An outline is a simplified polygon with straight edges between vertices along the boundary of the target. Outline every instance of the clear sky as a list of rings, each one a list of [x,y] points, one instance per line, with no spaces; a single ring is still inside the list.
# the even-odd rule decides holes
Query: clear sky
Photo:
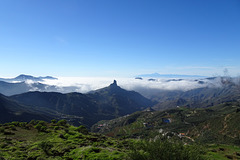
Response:
[[[79,77],[86,76],[134,76],[140,74],[152,73],[157,72],[161,74],[184,74],[205,75],[209,76],[222,74],[226,67],[231,75],[240,75],[240,0],[0,0],[0,77],[12,77],[22,73],[38,76],[52,75],[53,76],[75,76]]]

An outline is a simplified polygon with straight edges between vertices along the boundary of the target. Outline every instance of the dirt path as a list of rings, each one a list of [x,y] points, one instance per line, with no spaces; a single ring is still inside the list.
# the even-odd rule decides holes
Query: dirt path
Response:
[[[223,129],[219,132],[222,133],[226,130],[227,126],[227,119],[229,118],[230,114],[229,114],[225,116],[223,124]]]

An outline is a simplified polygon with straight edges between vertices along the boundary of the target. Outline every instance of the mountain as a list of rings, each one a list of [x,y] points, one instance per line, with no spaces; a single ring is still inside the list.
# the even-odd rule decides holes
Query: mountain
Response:
[[[0,94],[0,123],[4,123],[14,121],[30,121],[33,119],[45,120],[47,121],[51,120],[52,117],[51,116],[46,114],[47,113],[42,113],[38,111],[33,108],[23,105],[21,105],[5,96]]]
[[[108,113],[106,112],[114,113],[115,117],[121,116],[124,115],[135,112],[136,111],[145,109],[145,108],[153,106],[154,103],[140,94],[134,91],[129,91],[125,90],[118,86],[116,81],[114,79],[114,82],[109,86],[108,87],[97,90],[88,95],[92,97],[92,98],[96,100],[100,107],[99,110],[101,112]]]
[[[30,83],[26,81],[21,82],[13,83],[2,81],[0,81],[0,93],[6,95],[6,96],[10,96],[18,94],[25,93],[31,91],[49,92],[56,92],[67,93],[75,91],[78,91],[79,88],[74,86],[61,87],[53,85],[48,85],[38,82],[30,82]]]
[[[33,77],[35,76],[21,74],[21,75],[18,76],[14,78],[0,78],[0,93],[5,95],[8,96],[19,94],[31,91],[57,91],[62,90],[62,89],[56,86],[52,86],[40,83],[40,82],[45,80],[46,79],[58,79],[50,76],[42,77]],[[65,89],[68,90],[68,88]]]
[[[118,86],[115,80],[114,83],[107,87],[102,89],[97,90],[94,92],[86,94],[76,93],[71,93],[65,94],[53,92],[30,92],[12,96],[10,98],[15,100],[22,104],[37,107],[50,109],[62,114],[70,115],[74,115],[82,118],[81,122],[88,126],[90,126],[100,120],[106,119],[110,119],[132,113],[136,111],[145,109],[145,108],[153,106],[152,102],[138,93],[133,91],[127,91],[123,89]]]
[[[139,111],[132,114],[115,119],[106,121],[101,121],[96,124],[92,126],[92,131],[102,133],[106,135],[116,137],[137,138],[153,138],[159,135],[169,135],[167,136],[177,135],[182,138],[188,143],[194,141],[208,143],[222,143],[240,145],[240,138],[239,140],[240,132],[240,128],[239,124],[240,118],[240,102],[226,102],[215,106],[207,108],[199,108],[193,109],[185,107],[180,107],[163,111],[155,111],[151,110]]]
[[[40,81],[44,81],[44,79],[49,79],[53,80],[57,79],[57,78],[49,76],[43,77],[33,77],[35,76],[21,74],[21,75],[18,76],[14,78],[0,78],[0,81],[10,82],[17,81],[23,82],[29,80],[38,82]]]
[[[138,77],[144,77],[159,78],[206,78],[206,76],[194,75],[185,75],[171,74],[165,74],[154,73],[150,74],[144,74],[136,76]]]
[[[187,106],[191,108],[197,108],[208,107],[212,106],[226,102],[231,102],[240,101],[240,91],[239,84],[236,84],[229,81],[230,82],[223,82],[222,86],[216,87],[206,87],[194,89],[185,92],[181,91],[175,91],[163,92],[163,94],[158,94],[158,96],[153,98],[159,102],[153,108],[157,110],[162,110],[172,108],[174,108],[178,106]]]
[[[32,83],[21,82],[15,83],[11,83],[3,81],[0,81],[0,93],[5,95],[8,96],[24,93],[26,92],[38,90],[39,91],[56,91],[61,90],[58,87],[54,86],[46,85],[38,82]]]
[[[97,117],[96,120],[99,120],[99,116],[98,118],[97,112],[97,106],[95,102],[89,97],[83,94],[79,93],[71,93],[65,94],[54,92],[41,92],[35,91],[37,92],[29,92],[13,96],[10,97],[22,104],[30,106],[34,106],[40,108],[44,108],[52,110],[57,112],[58,113],[68,115],[73,115],[77,116],[82,117],[81,122],[85,124],[90,124],[90,125],[96,121],[93,117]]]

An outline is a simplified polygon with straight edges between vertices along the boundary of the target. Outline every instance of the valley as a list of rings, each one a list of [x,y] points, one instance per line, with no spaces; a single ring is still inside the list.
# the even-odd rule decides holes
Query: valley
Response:
[[[31,91],[10,96],[0,95],[0,118],[1,128],[0,138],[2,147],[0,157],[4,158],[9,157],[14,157],[17,151],[21,159],[53,158],[74,159],[79,156],[83,159],[99,159],[129,159],[126,157],[144,156],[136,149],[142,145],[152,145],[147,141],[152,141],[161,145],[168,142],[171,147],[175,145],[182,145],[187,145],[184,149],[189,149],[195,152],[195,145],[198,144],[197,150],[202,151],[195,154],[204,159],[210,158],[214,159],[238,159],[240,150],[240,129],[238,124],[240,115],[240,92],[238,84],[234,83],[234,79],[227,79],[223,77],[220,78],[221,86],[203,87],[185,91],[177,90],[159,90],[146,88],[146,95],[141,88],[141,91],[145,97],[137,92],[125,90],[118,85],[116,79],[109,86],[86,93],[70,92],[72,93],[49,92]],[[23,147],[28,151],[21,150],[22,146],[21,141],[29,143]],[[31,136],[25,138],[24,134],[34,135],[40,138],[35,139]],[[71,145],[72,146],[64,151],[57,149]],[[82,130],[79,136],[78,129],[79,125]],[[174,145],[170,142],[174,140]],[[109,144],[105,145],[108,140]],[[187,155],[190,159],[191,155]]]

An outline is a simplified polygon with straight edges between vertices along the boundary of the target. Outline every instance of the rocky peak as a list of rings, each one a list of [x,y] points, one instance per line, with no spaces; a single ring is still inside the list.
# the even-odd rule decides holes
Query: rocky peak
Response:
[[[117,87],[117,81],[115,79],[112,84],[112,85],[116,85]]]
[[[110,88],[113,88],[111,89],[115,88],[119,88],[118,84],[117,86],[117,81],[115,79],[112,84],[111,83]]]
[[[115,79],[112,84],[109,85],[111,86],[117,86],[117,81]]]

